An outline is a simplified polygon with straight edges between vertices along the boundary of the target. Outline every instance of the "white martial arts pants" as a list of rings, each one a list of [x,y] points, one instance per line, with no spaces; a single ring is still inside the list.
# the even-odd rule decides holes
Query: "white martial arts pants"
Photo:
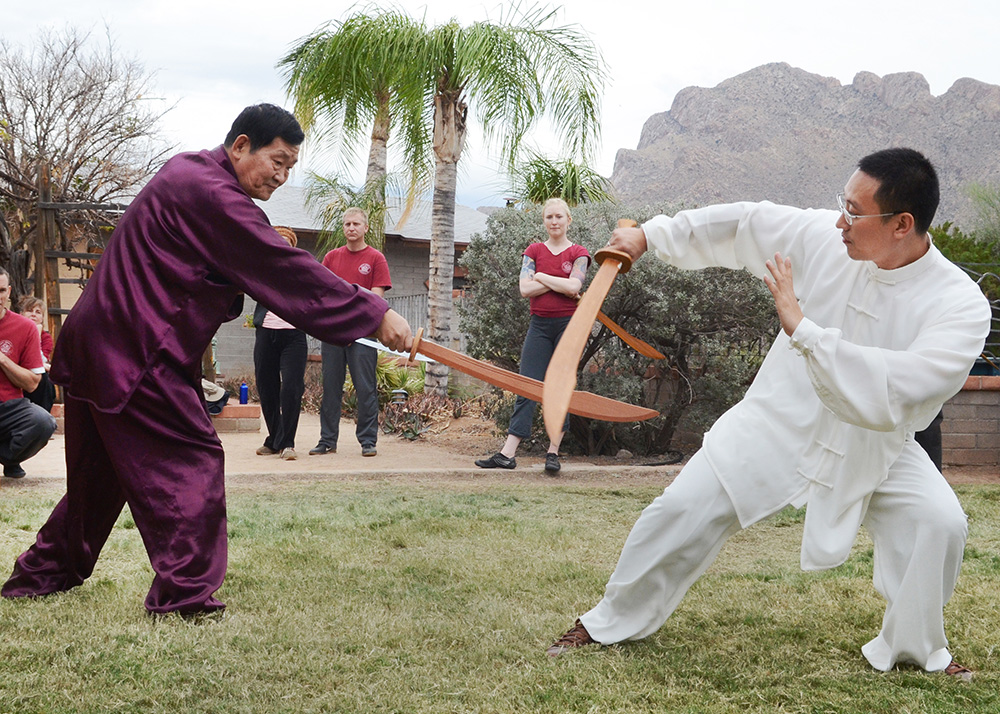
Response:
[[[943,626],[943,607],[952,594],[960,569],[967,532],[966,516],[951,488],[916,443],[909,441],[885,481],[871,497],[864,523],[874,542],[874,585],[888,602],[880,634],[861,649],[874,668],[887,672],[898,662],[911,662],[929,671],[943,670],[951,661]],[[711,565],[725,541],[741,527],[730,499],[701,451],[695,454],[670,486],[643,511],[628,537],[600,604],[580,618],[594,640],[606,644],[647,637],[661,627],[697,578]]]

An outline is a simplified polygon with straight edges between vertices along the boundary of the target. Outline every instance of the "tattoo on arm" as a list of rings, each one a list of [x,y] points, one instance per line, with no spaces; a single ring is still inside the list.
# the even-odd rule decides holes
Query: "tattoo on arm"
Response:
[[[527,256],[523,256],[522,266],[520,271],[519,280],[529,280],[534,278],[535,272],[535,261]]]
[[[587,257],[581,256],[575,260],[569,277],[575,279],[579,280],[582,286],[584,282],[589,261]]]

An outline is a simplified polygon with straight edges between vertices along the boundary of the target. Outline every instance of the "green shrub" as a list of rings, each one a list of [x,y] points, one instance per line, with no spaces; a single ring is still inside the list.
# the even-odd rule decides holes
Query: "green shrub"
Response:
[[[941,251],[943,255],[956,264],[963,265],[981,266],[996,271],[1000,266],[1000,257],[995,246],[980,240],[974,235],[965,234],[958,226],[954,226],[950,221],[939,226],[931,227],[929,231],[931,235],[935,246]],[[992,295],[994,299],[1000,295]]]

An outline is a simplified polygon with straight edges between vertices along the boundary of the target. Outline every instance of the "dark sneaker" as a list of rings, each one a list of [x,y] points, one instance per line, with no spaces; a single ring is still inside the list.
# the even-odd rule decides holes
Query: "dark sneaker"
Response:
[[[950,664],[945,668],[944,672],[948,675],[962,682],[971,682],[973,678],[973,672],[969,669],[952,660]]]
[[[336,446],[330,446],[320,443],[309,451],[309,455],[320,455],[337,452]]]
[[[367,457],[373,457],[377,455],[377,449],[375,445],[362,445],[362,456]]]
[[[557,453],[550,452],[546,454],[544,470],[549,474],[553,475],[559,472],[561,467],[559,457]]]
[[[26,471],[17,463],[14,464],[4,465],[3,472],[3,476],[9,478],[18,479],[22,478],[26,475]]]
[[[273,455],[278,454],[278,451],[272,448],[265,445],[262,445],[254,452],[258,455]]]
[[[479,468],[493,468],[514,469],[516,466],[516,459],[513,457],[508,457],[498,452],[488,459],[480,460],[476,460],[475,463]]]
[[[547,654],[552,657],[557,657],[570,649],[597,643],[591,637],[589,633],[578,618],[573,627],[551,645],[547,650]]]

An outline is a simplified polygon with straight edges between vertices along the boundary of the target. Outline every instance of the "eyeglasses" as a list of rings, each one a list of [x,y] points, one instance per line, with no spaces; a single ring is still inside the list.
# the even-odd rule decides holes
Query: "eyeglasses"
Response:
[[[872,217],[885,217],[895,215],[903,212],[899,211],[877,214],[873,214],[857,215],[850,212],[846,206],[843,193],[837,193],[837,200],[838,206],[843,215],[845,220],[850,227],[856,219]]]

